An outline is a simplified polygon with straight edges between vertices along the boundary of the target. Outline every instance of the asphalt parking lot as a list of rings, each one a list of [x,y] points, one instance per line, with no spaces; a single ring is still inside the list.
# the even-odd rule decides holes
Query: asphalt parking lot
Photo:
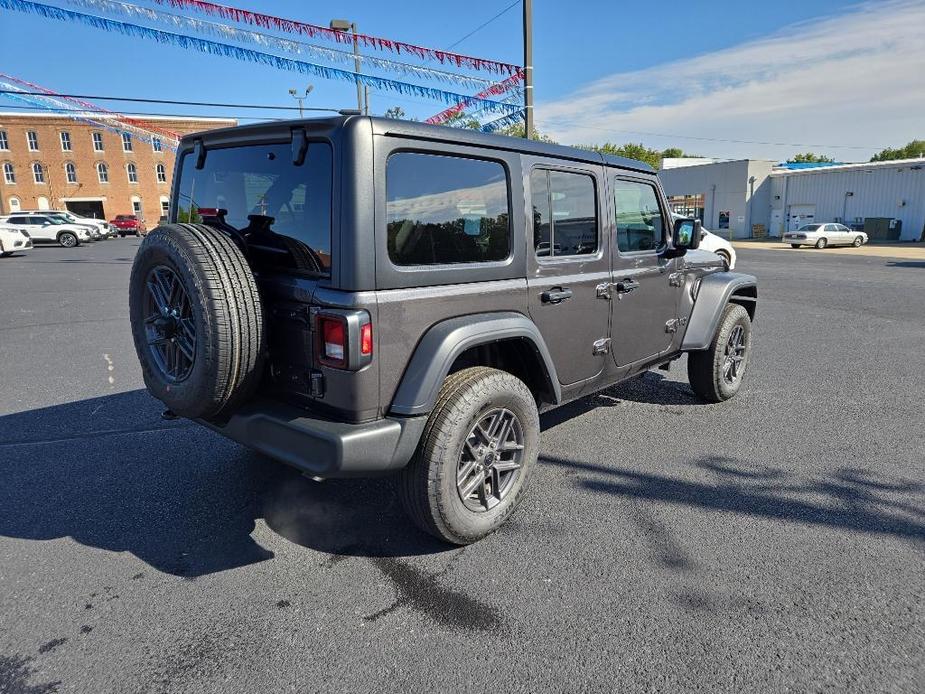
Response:
[[[127,281],[137,239],[116,239],[76,249],[40,248],[0,264],[0,692],[263,691],[922,691],[925,677],[925,375],[925,261],[741,249],[738,269],[760,277],[756,350],[740,397],[722,405],[700,405],[687,386],[684,362],[544,415],[541,459],[524,504],[501,532],[467,549],[449,548],[416,531],[402,514],[387,480],[313,482],[194,425],[160,420],[160,407],[144,391],[127,324]]]

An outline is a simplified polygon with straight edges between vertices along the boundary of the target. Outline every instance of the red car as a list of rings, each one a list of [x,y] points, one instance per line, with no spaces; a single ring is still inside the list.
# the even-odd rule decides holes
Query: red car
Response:
[[[124,215],[120,214],[108,223],[115,227],[120,237],[124,237],[130,234],[137,236],[143,236],[146,232],[146,228],[142,220],[139,220],[136,215]]]

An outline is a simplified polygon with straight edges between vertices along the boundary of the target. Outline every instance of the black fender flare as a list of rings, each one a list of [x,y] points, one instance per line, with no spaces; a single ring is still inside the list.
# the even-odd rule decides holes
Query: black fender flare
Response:
[[[547,385],[557,404],[561,401],[561,391],[552,357],[536,325],[524,315],[514,312],[496,312],[463,316],[443,321],[432,326],[419,342],[407,367],[391,404],[390,414],[409,416],[429,414],[433,408],[441,386],[458,356],[468,349],[479,345],[511,339],[524,339],[535,349],[546,370]]]
[[[754,319],[757,300],[757,279],[751,275],[729,272],[718,272],[706,276],[700,281],[694,305],[681,346],[682,351],[703,350],[709,348],[725,307],[731,301],[745,305],[751,318]]]

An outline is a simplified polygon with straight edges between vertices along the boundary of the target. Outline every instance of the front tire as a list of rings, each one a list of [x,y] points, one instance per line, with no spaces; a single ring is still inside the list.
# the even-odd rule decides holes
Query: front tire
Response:
[[[539,421],[536,403],[531,392],[523,382],[509,373],[485,367],[473,367],[452,374],[444,382],[413,459],[401,473],[399,493],[407,513],[419,528],[449,543],[465,545],[483,538],[501,526],[518,505],[538,454]]]
[[[716,403],[730,399],[737,394],[747,369],[751,351],[751,323],[748,313],[740,304],[728,304],[724,310],[720,323],[710,347],[702,351],[690,352],[688,360],[688,371],[689,383],[696,394],[706,401]]]
[[[854,240],[852,245],[857,248],[863,245],[863,239],[860,235],[854,239]]]
[[[719,250],[715,252],[723,259],[725,265],[725,269],[728,271],[731,264],[731,256],[727,251],[723,250]]]
[[[68,232],[62,232],[58,237],[58,241],[61,246],[67,248],[72,248],[78,246],[78,240],[75,234]]]
[[[819,238],[815,245],[816,250],[817,249],[825,249],[827,246],[827,239],[823,238]]]

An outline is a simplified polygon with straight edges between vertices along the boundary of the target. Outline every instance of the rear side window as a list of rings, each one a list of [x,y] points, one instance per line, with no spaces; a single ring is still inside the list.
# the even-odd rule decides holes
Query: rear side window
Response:
[[[195,169],[195,154],[189,153],[183,156],[176,218],[181,222],[206,223],[229,231],[245,242],[249,264],[256,268],[303,271],[312,274],[328,275],[331,267],[332,206],[332,150],[328,143],[310,141],[303,165],[292,164],[291,144],[258,145],[207,150],[203,170]]]
[[[427,265],[499,261],[508,257],[511,251],[508,182],[504,167],[498,162],[449,156],[404,152],[389,156],[386,169],[387,218],[387,241],[389,258],[397,265]]]
[[[653,250],[662,245],[665,239],[663,219],[655,187],[646,183],[617,179],[614,183],[616,233],[618,249],[623,252],[631,252]]]
[[[531,174],[531,191],[534,228],[534,247],[537,258],[594,254],[598,247],[597,205],[594,178],[586,174],[536,169]]]

